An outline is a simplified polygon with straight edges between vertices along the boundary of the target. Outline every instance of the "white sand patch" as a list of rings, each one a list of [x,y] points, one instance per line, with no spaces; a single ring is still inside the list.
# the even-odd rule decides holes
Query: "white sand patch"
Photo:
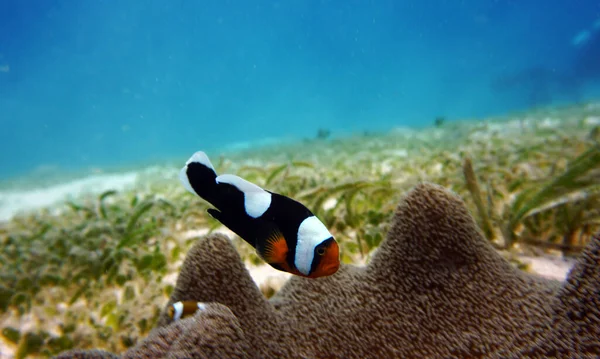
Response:
[[[595,126],[600,125],[600,117],[596,116],[588,116],[583,121],[585,125],[590,126]]]
[[[408,157],[408,151],[405,149],[395,149],[391,150],[387,150],[383,151],[383,154],[387,156],[394,157],[404,158]]]
[[[534,257],[528,256],[519,256],[519,260],[529,265],[529,270],[534,273],[547,278],[562,281],[564,281],[575,263],[576,259],[566,259],[556,256],[547,255],[547,256]]]
[[[395,167],[390,159],[385,159],[387,160],[382,161],[380,167],[381,165],[381,169],[380,170],[382,175],[388,174],[392,172],[395,168]]]
[[[390,133],[395,136],[403,137],[407,137],[414,136],[417,132],[418,131],[414,129],[409,127],[404,127],[400,126],[394,128],[390,130]]]
[[[122,190],[133,186],[138,178],[138,172],[128,172],[128,173],[105,175],[95,175],[88,177],[71,181],[61,184],[47,187],[23,190],[8,190],[0,191],[0,221],[7,221],[17,214],[29,212],[59,204],[65,201],[75,199],[84,195],[95,194],[99,194],[108,190]]]
[[[431,174],[435,175],[439,175],[442,174],[443,166],[443,164],[441,163],[434,163],[430,168]]]
[[[16,351],[16,345],[12,344],[2,337],[0,337],[0,359],[11,359],[15,357]]]
[[[237,142],[224,146],[223,151],[226,152],[239,152],[258,148],[270,146],[279,145],[288,142],[293,142],[293,139],[288,137],[269,137],[258,140],[252,141],[245,141]]]
[[[556,128],[561,122],[561,120],[557,118],[554,118],[546,117],[538,123],[538,126],[541,128],[549,129],[550,128]]]
[[[209,232],[209,228],[200,228],[198,229],[192,230],[188,230],[181,234],[181,239],[185,240],[198,237],[202,237],[208,234]]]
[[[283,284],[291,277],[290,273],[280,271],[273,268],[267,264],[256,266],[251,266],[247,264],[247,267],[253,280],[259,288],[264,285],[269,285],[273,287],[276,291],[280,289]]]
[[[165,285],[170,285],[174,287],[176,286],[176,282],[179,275],[179,271],[175,272],[173,272],[165,275],[161,281],[162,285],[167,286]],[[175,266],[177,268],[181,268],[183,261],[179,261]]]
[[[332,209],[336,206],[337,202],[337,199],[333,198],[329,198],[323,203],[322,208],[327,211],[328,210]]]

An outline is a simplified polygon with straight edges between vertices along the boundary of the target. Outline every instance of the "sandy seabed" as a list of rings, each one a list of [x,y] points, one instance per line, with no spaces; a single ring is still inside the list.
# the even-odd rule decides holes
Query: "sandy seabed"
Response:
[[[16,191],[0,191],[0,222],[9,220],[16,215],[38,211],[45,208],[51,211],[56,210],[59,214],[59,209],[65,201],[72,200],[88,195],[97,195],[108,190],[123,190],[135,188],[139,172],[127,172],[122,174],[102,175],[96,175],[69,181],[61,184],[35,189]],[[528,265],[529,271],[544,277],[561,281],[565,279],[568,273],[574,264],[574,260],[563,258],[557,255],[546,254],[539,256],[532,256],[518,255],[517,259]],[[254,265],[246,264],[251,276],[259,287],[266,286],[277,289],[289,278],[290,274],[278,271],[267,265]],[[7,359],[14,358],[15,348],[9,345],[0,338],[0,359]],[[197,237],[208,233],[208,229],[203,228],[184,231],[183,239]],[[174,285],[178,274],[174,273],[165,277],[164,281]],[[233,238],[234,234],[226,228],[222,227],[215,231],[221,232]],[[27,327],[27,317],[23,317],[22,327]]]
[[[59,215],[66,201],[77,200],[83,197],[96,196],[109,190],[123,191],[136,189],[139,184],[139,179],[153,169],[147,169],[111,174],[96,174],[76,179],[66,180],[62,183],[46,186],[35,187],[30,189],[0,189],[0,225],[20,214],[34,213],[43,209]],[[528,266],[528,270],[541,276],[561,281],[565,279],[575,261],[555,254],[544,254],[537,256],[516,255],[516,259]],[[291,276],[287,273],[278,271],[265,264],[261,265],[253,265],[247,264],[250,274],[259,287],[266,286],[277,289]],[[510,123],[497,128],[492,126],[488,129],[473,133],[473,137],[482,134],[484,143],[488,141],[489,134],[495,131],[500,131],[506,134],[513,130],[520,130],[523,124],[515,122],[513,127]],[[14,349],[6,345],[0,337],[0,359],[10,358],[14,357]],[[183,235],[184,239],[196,237],[206,234],[208,230],[204,228],[186,230]],[[178,273],[173,273],[165,277],[165,281],[174,286]],[[392,154],[399,157],[409,157],[408,152],[397,151]],[[217,229],[233,239],[233,233],[224,228]],[[600,118],[594,117],[588,121],[595,125],[600,124]],[[553,123],[546,121],[540,126],[554,127]],[[173,168],[172,178],[176,180],[176,169]],[[25,316],[23,326],[27,326]],[[172,173],[168,173],[169,179]]]
[[[64,183],[51,186],[25,190],[0,190],[0,222],[11,220],[15,215],[33,212],[43,209],[56,210],[67,201],[77,199],[86,195],[97,195],[108,190],[115,190],[119,191],[134,188],[141,172],[131,172],[116,174],[99,174],[68,181]],[[529,265],[530,271],[551,279],[563,280],[575,261],[554,255],[536,256],[518,256],[519,260]],[[286,273],[279,272],[266,265],[248,267],[255,281],[259,286],[266,281],[284,281],[290,276]],[[206,234],[203,229],[186,231],[185,237],[191,237]],[[235,234],[226,229],[220,230],[231,237]]]
[[[40,209],[45,208],[51,209],[63,203],[68,200],[76,199],[84,195],[92,194],[99,194],[108,190],[121,190],[133,187],[138,177],[138,172],[127,172],[119,174],[101,174],[68,181],[64,183],[50,186],[24,190],[0,190],[0,222],[9,220],[19,213],[33,212]]]

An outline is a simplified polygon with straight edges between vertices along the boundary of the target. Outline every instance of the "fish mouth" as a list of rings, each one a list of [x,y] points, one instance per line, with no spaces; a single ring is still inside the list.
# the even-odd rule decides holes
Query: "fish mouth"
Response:
[[[323,276],[327,276],[332,275],[337,272],[340,266],[340,261],[335,261],[337,262],[328,263],[322,267],[320,271],[318,272],[318,276],[322,277]]]
[[[340,261],[333,263],[328,263],[321,266],[314,272],[309,275],[304,275],[299,272],[297,273],[301,276],[309,278],[317,278],[329,276],[335,274],[338,270],[340,266]]]
[[[340,266],[339,263],[337,264],[325,267],[323,271],[323,275],[326,276],[331,275],[337,272]]]
[[[339,247],[336,241],[334,239],[333,241],[328,249],[328,254],[325,263],[323,263],[322,271],[323,275],[329,275],[334,274],[338,270],[340,266],[339,251]]]

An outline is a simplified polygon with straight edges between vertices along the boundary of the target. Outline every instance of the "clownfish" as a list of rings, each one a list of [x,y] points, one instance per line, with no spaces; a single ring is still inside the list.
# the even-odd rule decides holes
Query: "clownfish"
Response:
[[[181,170],[179,176],[182,183],[187,190],[205,200],[216,208],[208,209],[208,213],[252,246],[263,260],[276,269],[304,277],[315,278],[334,274],[340,266],[338,245],[334,238],[323,223],[304,205],[288,197],[266,190],[240,177],[230,174],[218,175],[206,154],[200,151],[195,153]]]
[[[179,301],[172,304],[168,307],[167,312],[168,315],[171,320],[178,320],[192,315],[198,310],[205,310],[205,304],[200,302],[194,301]]]

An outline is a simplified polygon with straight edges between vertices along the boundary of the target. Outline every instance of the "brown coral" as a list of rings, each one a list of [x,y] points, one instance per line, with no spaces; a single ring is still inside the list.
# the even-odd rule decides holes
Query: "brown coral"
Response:
[[[207,351],[218,348],[224,356],[279,358],[491,357],[511,355],[561,352],[573,356],[599,348],[597,294],[600,287],[598,280],[598,239],[586,253],[562,288],[555,282],[540,279],[517,270],[495,252],[483,237],[461,200],[441,187],[422,183],[407,194],[399,206],[387,238],[367,267],[344,266],[333,276],[317,279],[292,277],[274,297],[267,301],[255,285],[230,241],[222,235],[213,235],[199,241],[187,256],[169,304],[179,300],[194,300],[219,303],[220,316],[201,312],[190,318],[170,324],[165,312],[149,337],[125,353],[124,357],[167,357],[172,358],[207,357]],[[203,338],[217,338],[223,332],[224,339],[207,346]],[[560,342],[547,345],[559,335],[563,337]],[[558,327],[546,333],[548,327],[553,323]],[[226,315],[223,306],[232,312]]]
[[[237,319],[229,309],[221,304],[215,303],[209,303],[203,311],[198,311],[192,318],[178,321],[172,325],[154,330],[147,339],[143,341],[135,348],[125,353],[122,359],[153,358],[171,357],[176,358],[251,358],[249,347]]]
[[[565,283],[558,294],[552,301],[552,317],[543,325],[538,325],[535,331],[529,334],[531,344],[522,349],[515,351],[513,357],[518,358],[570,358],[576,355],[580,358],[600,358],[600,236],[595,236],[582,254],[578,262],[571,271]]]

